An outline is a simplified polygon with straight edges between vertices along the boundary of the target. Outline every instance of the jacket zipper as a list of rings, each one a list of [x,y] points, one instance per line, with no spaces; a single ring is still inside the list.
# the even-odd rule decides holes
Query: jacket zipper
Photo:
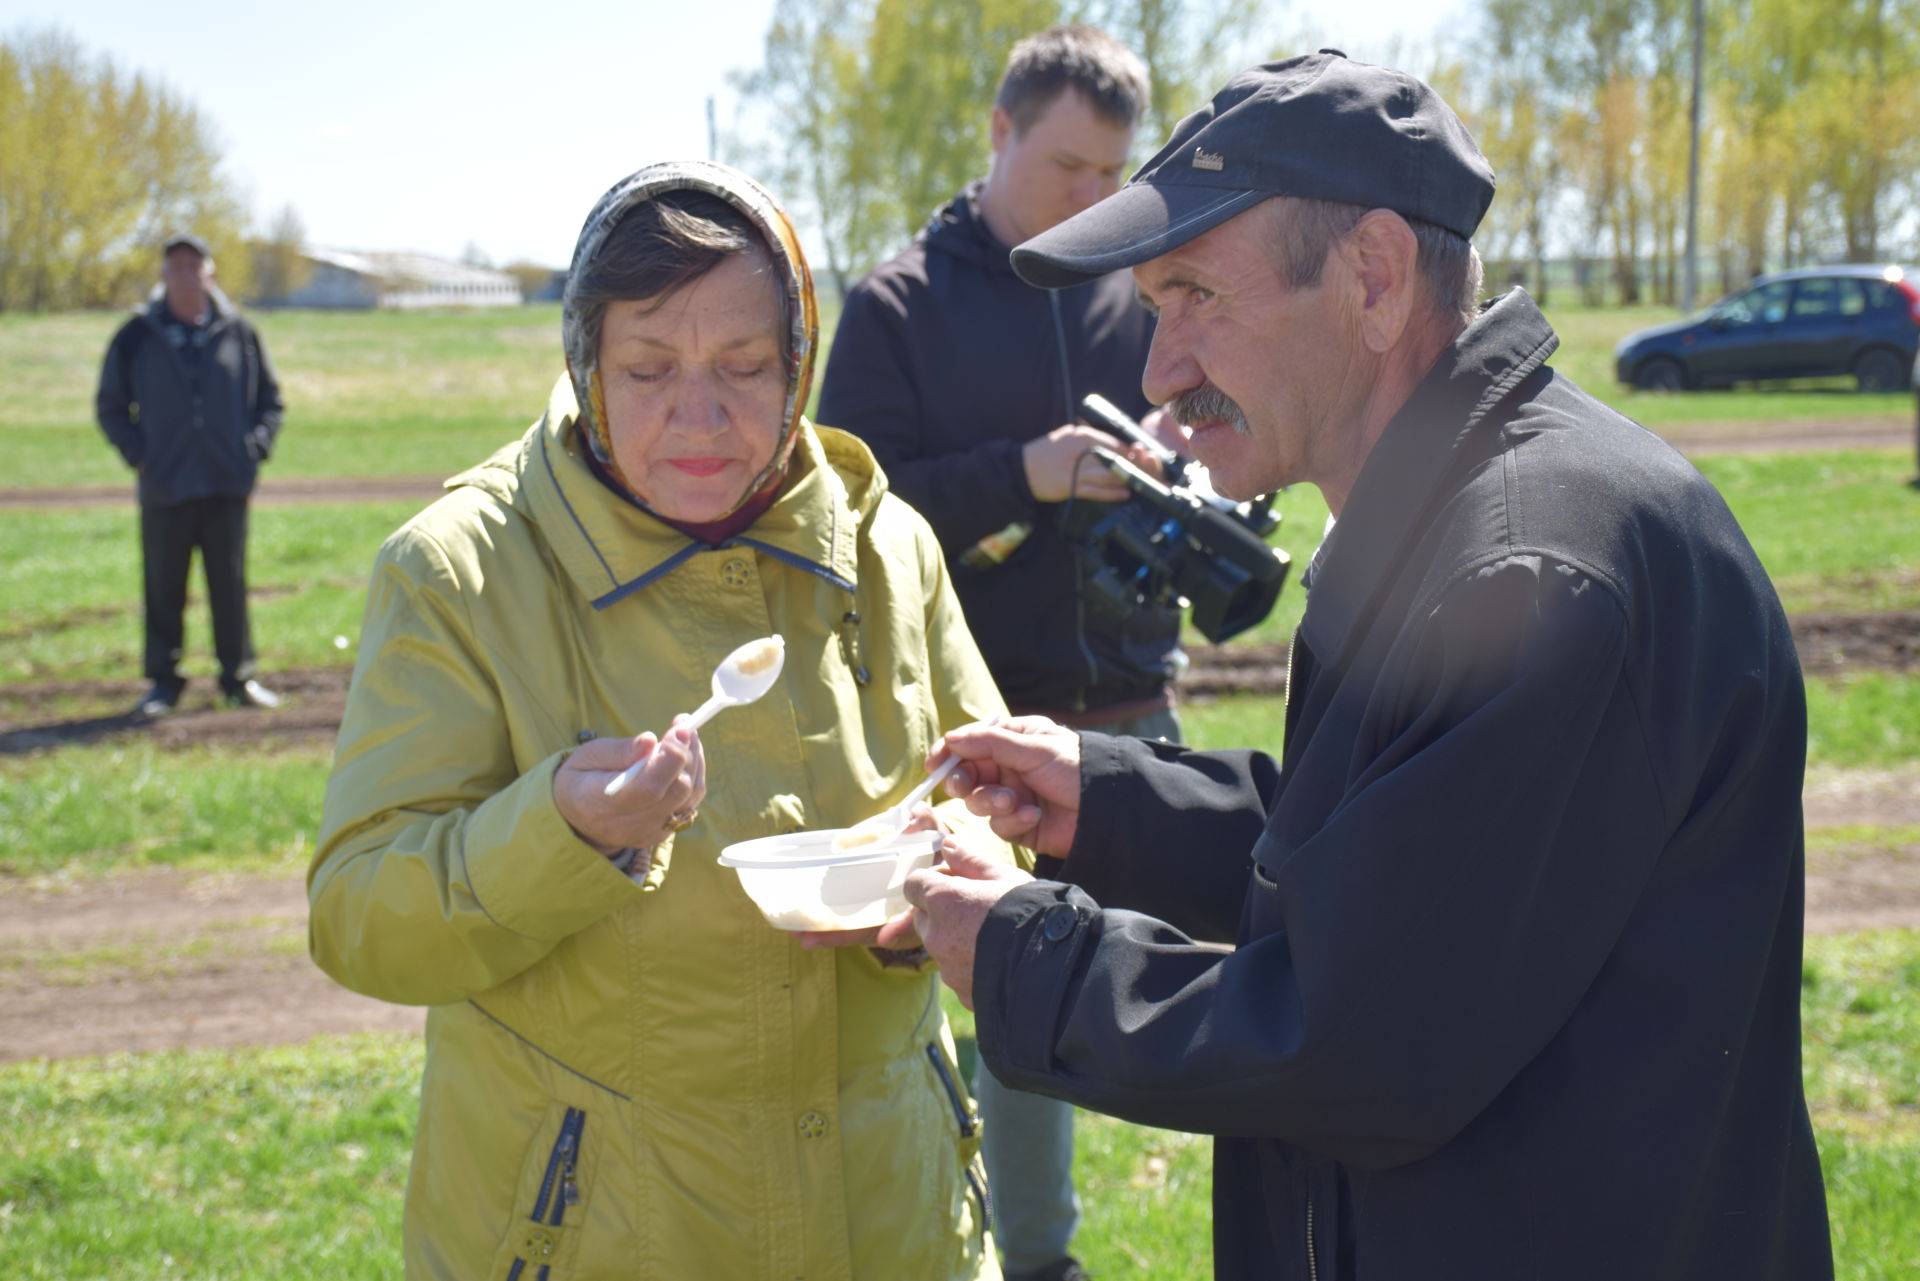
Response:
[[[583,1110],[569,1107],[566,1112],[545,1173],[532,1215],[533,1221],[561,1225],[566,1207],[579,1201],[576,1172],[579,1143],[586,1115]],[[552,1197],[552,1213],[550,1219],[546,1213]],[[560,1195],[553,1197],[557,1182]]]
[[[925,1051],[944,1090],[955,1115],[961,1137],[970,1139],[978,1130],[979,1118],[967,1109],[965,1099],[937,1043],[929,1042],[925,1047]],[[964,1170],[965,1177],[978,1206],[983,1234],[993,1230],[994,1212],[991,1190],[971,1162]]]
[[[948,1097],[958,1123],[962,1138],[973,1137],[978,1125],[978,1119],[968,1111],[964,1099],[937,1043],[930,1042],[924,1049]]]
[[[577,1166],[585,1119],[585,1110],[569,1107],[564,1114],[530,1218],[533,1222],[556,1226],[562,1225],[566,1207],[577,1204],[580,1198],[577,1180]],[[519,1257],[514,1259],[506,1275],[506,1281],[519,1281],[527,1265],[527,1258]],[[535,1274],[536,1281],[548,1281],[551,1265],[542,1263]]]
[[[1310,1189],[1307,1193],[1305,1227],[1305,1240],[1310,1281],[1318,1281],[1317,1258],[1314,1225],[1314,1203]]]

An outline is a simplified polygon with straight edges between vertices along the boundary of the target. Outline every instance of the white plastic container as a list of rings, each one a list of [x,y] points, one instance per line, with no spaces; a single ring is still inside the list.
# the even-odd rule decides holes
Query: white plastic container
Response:
[[[940,832],[927,831],[898,836],[883,845],[867,845],[845,853],[834,853],[831,843],[847,829],[831,829],[760,838],[725,847],[718,862],[735,870],[744,889],[772,926],[791,931],[863,929],[878,926],[907,908],[902,887],[910,872],[932,866],[943,841]]]

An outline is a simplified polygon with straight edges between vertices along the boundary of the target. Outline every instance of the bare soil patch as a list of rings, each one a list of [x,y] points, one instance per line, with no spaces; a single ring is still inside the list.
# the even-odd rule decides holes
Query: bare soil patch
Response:
[[[374,1030],[418,1032],[425,1022],[423,1010],[386,1004],[346,991],[317,969],[305,955],[307,900],[299,877],[192,877],[160,870],[72,882],[48,881],[0,885],[0,1061],[173,1049],[293,1043],[319,1035]]]

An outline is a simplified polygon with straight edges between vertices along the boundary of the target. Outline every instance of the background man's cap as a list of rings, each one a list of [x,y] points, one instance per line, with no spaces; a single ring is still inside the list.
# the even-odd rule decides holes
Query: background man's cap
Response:
[[[1045,288],[1063,288],[1160,256],[1274,195],[1304,197],[1386,209],[1471,237],[1491,202],[1495,185],[1493,171],[1454,111],[1424,81],[1403,72],[1350,60],[1335,50],[1260,65],[1236,75],[1204,107],[1178,124],[1171,139],[1120,191],[1012,250],[1012,266],[1028,283]]]
[[[162,257],[179,247],[187,247],[192,249],[204,259],[211,257],[210,249],[205,241],[197,235],[190,232],[181,231],[168,236],[162,243]]]

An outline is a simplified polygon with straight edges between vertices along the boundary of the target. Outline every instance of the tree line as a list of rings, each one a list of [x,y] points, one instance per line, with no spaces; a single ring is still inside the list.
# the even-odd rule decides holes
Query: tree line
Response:
[[[1677,302],[1684,274],[1692,94],[1693,0],[1475,0],[1473,31],[1408,57],[1390,32],[1359,45],[1332,31],[1286,30],[1281,0],[779,0],[758,65],[732,78],[741,114],[723,156],[761,177],[788,202],[810,240],[824,248],[823,275],[840,289],[904,244],[952,192],[987,169],[990,101],[1008,52],[1018,38],[1065,20],[1099,24],[1141,55],[1152,72],[1152,102],[1138,132],[1135,160],[1143,159],[1232,72],[1253,62],[1338,43],[1357,58],[1395,63],[1428,77],[1461,112],[1499,174],[1500,192],[1477,240],[1496,286],[1518,277],[1544,295],[1550,260],[1568,265],[1586,300]],[[1707,291],[1732,289],[1763,270],[1818,261],[1920,259],[1920,0],[1704,0],[1697,261]],[[245,202],[224,175],[212,125],[164,83],[90,54],[58,30],[0,35],[0,312],[124,304],[153,282],[157,241],[188,226],[215,245],[223,286],[239,297],[278,297],[301,282],[305,230],[289,208],[251,237]]]
[[[213,249],[222,289],[239,298],[278,297],[303,283],[311,268],[303,256],[306,232],[295,210],[280,209],[261,234],[251,235],[247,203],[221,169],[222,149],[210,122],[185,98],[152,76],[123,70],[56,29],[0,35],[0,311],[48,311],[124,304],[143,295],[157,280],[159,247],[164,237],[185,229],[201,235]]]
[[[1484,257],[1539,281],[1549,255],[1571,259],[1587,300],[1676,302],[1684,267],[1692,85],[1692,4],[1687,0],[1482,0],[1483,32],[1467,59],[1442,64],[1437,72],[1500,175],[1500,191],[1479,242]],[[1707,292],[1731,290],[1767,269],[1837,260],[1872,262],[1920,255],[1920,0],[1708,0],[1703,4],[1697,260]]]
[[[1495,286],[1517,277],[1543,293],[1549,259],[1568,262],[1586,300],[1677,302],[1684,269],[1692,88],[1691,0],[1477,0],[1471,35],[1444,38],[1436,48],[1408,59],[1389,33],[1370,48],[1332,32],[1286,32],[1268,0],[1176,4],[1171,0],[786,0],[766,32],[763,64],[735,80],[752,119],[727,152],[779,190],[826,248],[825,273],[840,287],[904,245],[940,202],[988,167],[987,123],[998,74],[1015,39],[1060,21],[1100,24],[1141,55],[1153,72],[1153,107],[1139,128],[1139,161],[1239,66],[1336,43],[1361,60],[1393,62],[1430,79],[1461,112],[1499,174],[1500,192],[1478,241]],[[1767,269],[1820,261],[1920,256],[1920,0],[1704,0],[1697,257],[1703,288],[1729,290]]]

